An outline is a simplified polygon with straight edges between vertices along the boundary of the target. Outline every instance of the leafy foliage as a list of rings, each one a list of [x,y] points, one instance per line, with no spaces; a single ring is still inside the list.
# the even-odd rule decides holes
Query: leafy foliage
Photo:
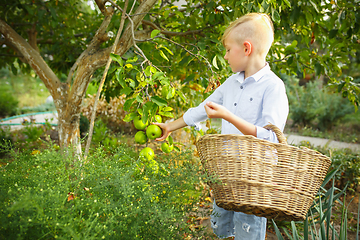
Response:
[[[290,117],[293,121],[293,125],[305,126],[318,128],[323,131],[329,129],[337,124],[346,115],[354,111],[353,106],[345,99],[339,95],[331,92],[328,88],[320,86],[321,82],[317,81],[307,83],[306,86],[299,86],[299,79],[289,78],[287,82],[287,87],[290,109]]]
[[[1,173],[0,180],[2,186],[0,197],[1,206],[0,211],[0,237],[15,239],[21,238],[36,239],[44,237],[48,239],[56,238],[61,239],[161,239],[183,239],[183,233],[191,234],[185,220],[186,214],[194,208],[200,195],[198,190],[199,184],[198,163],[190,158],[189,153],[176,154],[177,165],[169,159],[158,158],[158,171],[154,172],[149,166],[142,164],[136,153],[124,145],[120,145],[111,155],[107,155],[100,147],[80,166],[73,166],[72,153],[66,157],[52,148],[35,155],[15,154],[13,161],[0,168]]]
[[[90,6],[83,1],[68,0],[49,1],[45,2],[40,0],[31,1],[21,0],[17,0],[9,2],[1,1],[0,14],[4,20],[8,22],[20,35],[26,38],[36,38],[40,40],[37,43],[43,57],[55,72],[66,73],[71,67],[74,62],[85,48],[87,44],[95,33],[101,19],[97,18],[97,12],[91,10]],[[8,66],[16,75],[16,64],[20,67],[21,71],[27,72],[31,69],[29,65],[23,63],[18,59],[11,56],[18,54],[11,49],[5,49],[5,54],[0,59],[2,66]],[[65,77],[58,76],[61,80]],[[35,37],[30,35],[35,33]]]
[[[6,88],[2,87],[0,89],[0,118],[2,118],[11,116],[15,115],[18,111],[18,102],[17,100]]]
[[[340,187],[345,187],[347,184],[349,190],[354,191],[360,186],[360,154],[349,150],[335,150],[331,152],[332,164],[332,168],[339,169],[336,175],[337,185]]]

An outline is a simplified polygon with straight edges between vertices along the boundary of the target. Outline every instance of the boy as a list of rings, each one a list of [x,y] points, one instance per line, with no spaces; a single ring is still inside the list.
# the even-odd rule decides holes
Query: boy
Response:
[[[155,123],[163,129],[163,136],[155,140],[162,141],[173,131],[186,126],[194,126],[199,130],[199,123],[207,118],[222,118],[222,134],[239,134],[250,135],[277,143],[276,133],[262,128],[270,122],[275,125],[283,131],[288,113],[288,103],[284,83],[271,70],[266,60],[266,56],[274,40],[274,28],[271,20],[266,14],[250,13],[234,21],[226,30],[222,38],[222,42],[226,50],[225,57],[234,73],[203,102],[197,107],[188,109],[181,118],[169,123]],[[218,207],[215,198],[214,208],[211,217],[211,224],[215,234],[220,238],[235,237],[235,240],[258,240],[265,239],[266,229],[266,218],[226,210]]]

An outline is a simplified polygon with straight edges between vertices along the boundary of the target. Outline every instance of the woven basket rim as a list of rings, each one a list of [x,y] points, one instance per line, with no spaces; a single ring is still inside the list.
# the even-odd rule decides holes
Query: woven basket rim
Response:
[[[284,143],[277,143],[273,142],[263,139],[258,138],[252,135],[229,134],[207,134],[203,136],[202,136],[197,140],[196,145],[201,142],[211,138],[228,138],[234,140],[247,140],[251,139],[255,142],[259,142],[259,144],[264,143],[268,144],[266,145],[280,146],[283,148],[287,148],[299,151],[299,150],[305,152],[313,154],[320,155],[324,158],[329,162],[331,163],[331,158],[313,149],[308,148],[304,146],[298,147]]]

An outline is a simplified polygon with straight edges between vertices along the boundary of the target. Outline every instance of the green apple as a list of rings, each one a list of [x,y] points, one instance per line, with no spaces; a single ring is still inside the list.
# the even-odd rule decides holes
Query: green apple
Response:
[[[140,130],[144,130],[148,125],[148,121],[145,123],[144,124],[140,116],[138,116],[136,117],[135,118],[133,122],[136,129]]]
[[[149,147],[146,147],[144,148],[140,151],[139,156],[142,157],[146,158],[147,160],[151,160],[153,159],[155,155],[153,150]]]
[[[162,136],[162,130],[159,126],[155,125],[151,125],[149,126],[148,126],[146,130],[146,134],[149,139],[154,139],[158,138]]]
[[[135,135],[135,142],[139,144],[143,144],[147,142],[148,139],[146,133],[143,131],[138,131]]]
[[[159,123],[163,122],[162,121],[162,117],[159,115],[155,115],[155,121]]]
[[[169,153],[174,149],[174,145],[170,145],[166,142],[164,142],[163,144],[162,142],[161,149],[164,153]]]

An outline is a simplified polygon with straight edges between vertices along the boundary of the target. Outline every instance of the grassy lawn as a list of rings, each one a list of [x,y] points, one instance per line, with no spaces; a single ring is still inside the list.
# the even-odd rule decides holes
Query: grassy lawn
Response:
[[[49,92],[41,80],[33,73],[29,75],[20,74],[16,75],[12,74],[12,73],[5,69],[0,69],[0,87],[2,91],[7,91],[11,93],[19,102],[19,108],[28,107],[35,107],[45,103],[46,97],[50,96]]]

